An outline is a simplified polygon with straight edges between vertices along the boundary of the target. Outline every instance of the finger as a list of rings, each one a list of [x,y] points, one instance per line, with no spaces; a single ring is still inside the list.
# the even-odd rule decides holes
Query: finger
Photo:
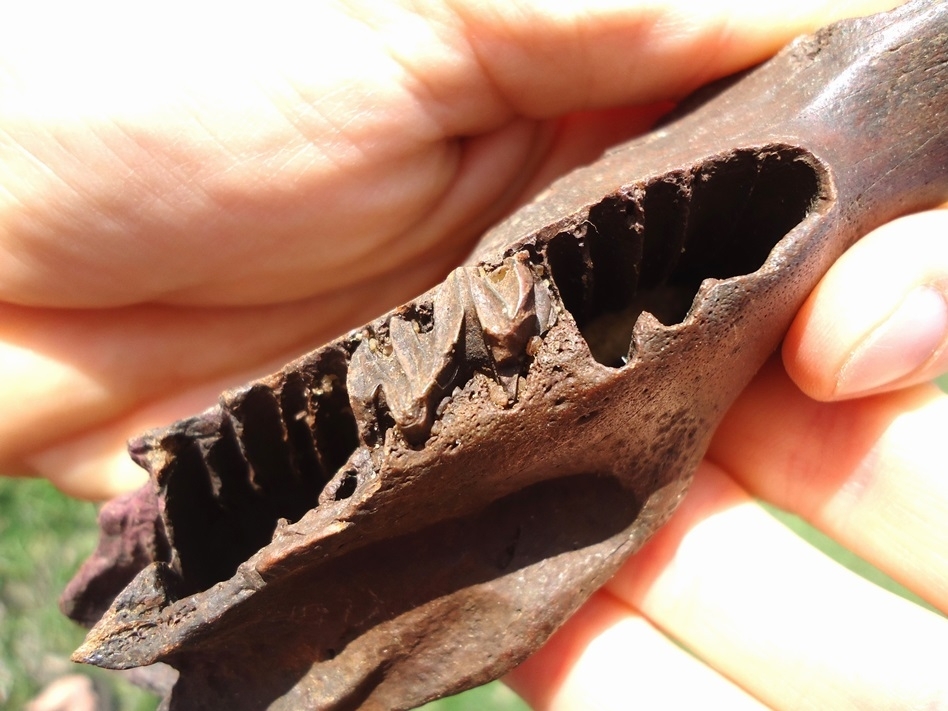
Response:
[[[157,406],[172,419],[191,414],[207,405],[188,411],[159,404],[214,381],[217,392],[280,366],[375,316],[386,305],[417,293],[439,262],[433,260],[416,270],[406,270],[399,281],[372,282],[320,298],[271,306],[192,309],[158,306],[141,306],[110,310],[46,310],[0,305],[0,437],[0,472],[8,475],[36,470],[25,460],[39,451],[123,419],[145,407]]]
[[[275,355],[304,349],[308,332],[295,324],[315,309],[299,303],[293,307],[246,309],[208,309],[196,312],[182,312],[166,307],[134,307],[117,312],[78,312],[25,309],[10,306],[0,308],[0,358],[4,366],[0,379],[0,460],[5,466],[35,449],[114,418],[142,403],[223,374],[239,372]]]
[[[929,385],[841,403],[820,403],[809,398],[797,389],[775,359],[756,378],[725,417],[712,442],[708,456],[727,470],[751,493],[805,519],[943,611],[948,611],[948,478],[943,443],[948,414],[948,397]]]
[[[646,104],[680,97],[709,81],[762,61],[795,36],[844,17],[890,9],[900,3],[887,0],[836,2],[821,1],[756,3],[746,0],[700,3],[677,0],[659,3],[573,0],[552,5],[542,2],[450,2],[451,9],[461,18],[468,41],[499,99],[521,115],[545,118],[575,110],[627,104]]]
[[[556,121],[544,156],[529,180],[521,190],[513,206],[515,208],[530,201],[538,194],[549,187],[552,182],[577,167],[591,163],[600,157],[605,150],[648,131],[659,119],[675,106],[670,101],[655,104],[603,110],[573,112]]]
[[[235,382],[243,382],[277,371],[286,359],[279,358],[246,370],[171,391],[126,411],[114,418],[87,427],[74,434],[52,437],[26,454],[19,464],[24,474],[45,478],[67,495],[85,500],[103,501],[136,489],[147,480],[147,473],[133,461],[127,450],[127,441],[141,433],[202,411],[216,404],[222,391],[234,386]]]
[[[948,649],[948,620],[873,585],[818,552],[769,515],[717,467],[707,463],[700,468],[692,488],[673,518],[609,583],[606,590],[639,609],[655,625],[682,642],[698,656],[774,709],[879,709],[938,708],[948,697],[948,681],[944,674],[944,659]]]
[[[948,370],[948,239],[948,210],[936,210],[900,218],[870,233],[843,255],[820,282],[796,318],[783,346],[783,357],[789,373],[804,392],[820,401],[860,396],[928,381]]]
[[[537,711],[577,711],[583,709],[602,711],[625,711],[631,708],[662,709],[716,708],[725,709],[764,709],[763,705],[729,680],[714,671],[672,642],[635,611],[612,596],[600,591],[593,596],[542,648],[523,664],[505,677],[505,681]]]

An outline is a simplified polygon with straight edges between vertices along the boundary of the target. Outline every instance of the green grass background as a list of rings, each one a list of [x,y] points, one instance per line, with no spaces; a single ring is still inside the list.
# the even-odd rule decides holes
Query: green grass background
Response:
[[[0,478],[0,709],[19,709],[47,683],[67,673],[89,674],[98,690],[116,711],[152,711],[158,699],[132,686],[116,674],[72,664],[68,659],[70,652],[82,641],[83,631],[59,614],[56,598],[80,563],[94,548],[97,537],[95,505],[66,498],[45,481]],[[877,570],[798,519],[771,507],[770,512],[806,539],[848,567],[879,584],[918,602],[922,602]],[[503,685],[496,683],[424,706],[425,711],[523,711],[528,707]],[[948,392],[948,375],[939,384]]]

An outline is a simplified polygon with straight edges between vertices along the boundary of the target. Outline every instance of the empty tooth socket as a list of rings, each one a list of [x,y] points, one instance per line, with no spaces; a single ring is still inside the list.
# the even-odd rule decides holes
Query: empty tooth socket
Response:
[[[262,492],[254,487],[251,481],[249,466],[242,452],[230,418],[224,417],[217,437],[200,441],[201,451],[212,482],[217,484],[215,502],[231,531],[232,540],[229,545],[241,551],[244,558],[259,549],[270,540],[278,515],[272,511]]]
[[[640,313],[648,311],[667,327],[685,321],[704,279],[725,279],[757,272],[780,239],[802,221],[819,196],[819,178],[802,150],[779,145],[761,148],[742,150],[710,160],[688,171],[675,172],[608,197],[590,209],[588,217],[577,229],[554,236],[546,245],[545,254],[552,278],[566,307],[589,344],[592,355],[602,364],[619,367],[632,358],[631,332]]]
[[[545,257],[551,276],[565,306],[573,317],[577,325],[581,328],[595,316],[593,312],[595,271],[587,237],[590,226],[585,224],[578,233],[561,233],[550,240],[546,246]]]
[[[638,292],[639,273],[643,256],[643,217],[640,202],[637,196],[624,196],[609,198],[590,209],[586,237],[594,272],[591,280],[593,284],[591,312],[595,315],[611,309],[617,304],[630,304]]]
[[[319,361],[312,366],[310,409],[314,414],[314,437],[317,451],[325,473],[325,479],[320,486],[320,491],[325,484],[347,461],[359,445],[358,427],[352,411],[346,386],[348,359],[341,350],[327,349],[320,353]]]
[[[204,589],[225,578],[241,563],[243,551],[232,547],[234,530],[213,496],[211,476],[205,464],[201,449],[193,435],[177,432],[163,439],[162,446],[171,456],[159,476],[165,484],[164,516],[168,535],[173,544],[174,555],[170,564],[182,574],[183,592],[188,593]]]
[[[174,551],[171,562],[183,577],[183,590],[188,593],[202,590],[233,575],[240,563],[269,543],[279,518],[294,522],[318,504],[318,498],[325,485],[358,447],[358,435],[344,383],[348,361],[343,351],[329,347],[287,372],[275,389],[261,383],[225,397],[219,407],[176,425],[165,433],[156,433],[135,441],[131,447],[136,461],[152,471],[159,486],[165,490],[164,522]]]
[[[638,287],[643,291],[653,289],[669,281],[685,249],[688,230],[691,189],[691,177],[677,172],[650,184],[642,196],[643,236],[647,234],[647,239],[643,239],[643,254]]]
[[[305,371],[295,371],[288,373],[280,391],[280,407],[293,469],[297,472],[307,501],[317,501],[320,492],[329,478],[325,465],[317,449],[312,423],[315,423],[314,403],[310,397],[311,390]]]
[[[241,392],[235,397],[222,403],[225,413],[231,417],[244,456],[250,466],[250,476],[254,487],[260,490],[270,510],[278,515],[295,521],[316,503],[316,499],[308,492],[301,474],[296,468],[278,399],[275,393],[265,385],[257,384]]]

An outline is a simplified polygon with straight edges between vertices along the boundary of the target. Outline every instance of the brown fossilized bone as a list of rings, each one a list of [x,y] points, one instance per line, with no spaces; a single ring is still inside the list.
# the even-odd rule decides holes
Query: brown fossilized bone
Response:
[[[165,661],[180,674],[167,702],[169,709],[401,709],[496,678],[531,653],[666,520],[680,499],[721,415],[779,342],[797,308],[827,268],[860,234],[899,214],[936,203],[948,195],[948,3],[917,1],[886,15],[842,23],[795,42],[769,63],[701,95],[665,126],[568,176],[486,236],[474,259],[432,291],[258,381],[223,394],[219,406],[132,442],[131,455],[151,473],[151,486],[104,509],[102,545],[67,591],[66,606],[74,617],[96,624],[75,658],[101,666],[126,669]]]

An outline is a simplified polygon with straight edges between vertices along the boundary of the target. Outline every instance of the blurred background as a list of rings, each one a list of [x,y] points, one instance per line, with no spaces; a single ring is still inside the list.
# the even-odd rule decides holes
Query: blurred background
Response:
[[[98,704],[86,711],[154,711],[159,700],[129,683],[122,675],[70,663],[69,654],[82,642],[84,631],[61,615],[56,604],[59,594],[84,558],[94,549],[97,540],[96,505],[67,498],[45,481],[0,478],[0,709],[24,709],[44,689],[58,680],[64,695],[98,697]],[[425,711],[526,711],[527,707],[501,683],[496,683],[424,706]],[[770,512],[816,546],[860,574],[889,589],[923,604],[885,575],[792,516],[771,508]],[[948,375],[938,383],[948,393]]]

